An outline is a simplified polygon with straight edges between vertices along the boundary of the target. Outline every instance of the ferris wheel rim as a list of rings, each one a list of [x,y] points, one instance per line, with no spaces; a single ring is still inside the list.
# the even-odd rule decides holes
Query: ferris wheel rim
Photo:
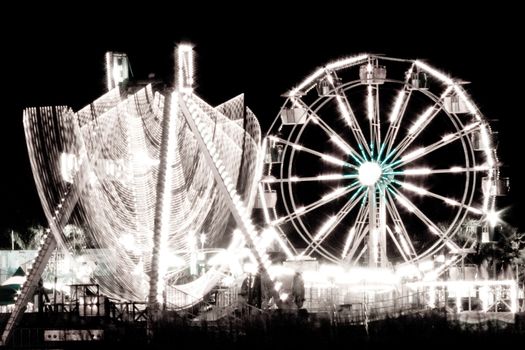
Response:
[[[319,111],[323,106],[332,102],[334,97],[320,97],[307,108],[313,112],[312,116],[319,118]],[[300,139],[304,130],[310,125],[310,120],[306,120],[305,124],[294,126],[290,132],[287,141],[295,143]],[[461,221],[460,216],[466,215],[466,211],[459,207],[454,219],[449,226],[444,235],[449,236],[452,229],[456,231],[459,229],[459,225],[454,225],[458,220]],[[442,238],[433,245],[424,251],[420,253],[417,259],[421,259],[422,257],[432,253],[435,249],[440,249],[445,243]],[[474,194],[473,187],[469,189],[470,172],[466,172],[465,189],[463,195],[462,203],[463,202],[468,193],[472,199]],[[341,90],[346,93],[349,90],[363,86],[357,81],[351,81],[341,85]],[[462,130],[465,127],[459,119],[453,120],[457,116],[446,113],[451,120],[458,131]],[[288,163],[288,178],[292,177],[291,171],[294,156],[297,151],[292,146],[291,151],[290,159]],[[296,208],[292,194],[293,191],[291,182],[288,182],[288,191],[292,207]],[[301,235],[304,240],[313,239],[301,220],[299,223],[308,237],[308,239]],[[437,96],[427,91],[423,92],[434,101],[438,100]],[[319,246],[319,248],[329,256],[324,255],[328,258],[331,257],[338,260],[334,255],[327,252]],[[405,84],[404,82],[396,80],[390,80],[390,82],[400,84]],[[473,152],[471,147],[463,145],[464,153],[469,149]],[[469,157],[465,157],[466,165],[468,168],[470,160]],[[464,143],[465,139],[470,142],[469,137],[459,139]],[[290,145],[285,145],[284,154]],[[288,209],[287,201],[282,202]],[[300,130],[296,133],[293,133],[297,127]],[[464,205],[470,205],[471,200]],[[281,188],[284,185],[281,182]],[[281,170],[281,178],[283,172]],[[457,123],[461,124],[458,127]],[[294,225],[297,230],[297,225]],[[286,209],[288,213],[290,211]]]
[[[454,219],[447,229],[444,235],[452,237],[456,235],[459,230],[461,223],[465,221],[468,211],[465,207],[470,207],[475,196],[475,191],[477,180],[477,171],[469,171],[465,171],[465,185],[461,200],[462,205],[456,211]],[[475,152],[470,137],[466,137],[471,133],[466,133],[459,138],[464,152],[465,169],[472,168],[476,168],[476,162],[477,158],[474,154]],[[334,99],[321,96],[313,102],[305,104],[305,107],[315,115],[320,108]],[[442,106],[443,102],[441,100],[441,108],[446,114],[458,132],[464,130],[465,126],[456,114],[445,110]],[[311,116],[309,116],[307,121],[302,125],[294,125],[288,136],[287,140],[289,141],[294,133],[297,127],[300,131],[296,134],[295,140],[298,140],[306,127],[310,124]],[[438,250],[445,245],[444,239],[440,239],[433,245],[419,254],[421,255],[409,261],[416,260],[431,254],[434,252],[433,247],[439,244]],[[365,85],[359,80],[352,80],[342,85],[341,89],[345,92],[352,88]],[[294,156],[297,151],[292,148],[288,168],[288,177],[291,177],[291,170]],[[427,90],[419,90],[431,100],[438,101],[438,96]],[[314,79],[310,79],[311,85],[303,95],[309,92],[317,81],[321,79],[324,75],[320,74]],[[281,193],[284,187],[288,187],[288,192],[292,192],[292,182],[280,182]],[[407,82],[403,82],[395,79],[385,79],[385,83],[394,83],[403,84],[407,87]],[[336,71],[364,63],[364,58],[360,61],[356,61],[350,66],[335,68]],[[295,93],[290,93],[281,110],[288,104],[290,100],[297,97]],[[388,60],[397,60],[373,55],[367,55],[367,60],[371,57],[375,59]],[[485,122],[485,118],[479,112],[475,106],[476,116],[477,119]],[[292,204],[293,213],[297,207],[294,202],[294,196],[290,194],[289,196]],[[401,60],[399,61],[415,64],[420,61],[412,60]],[[276,118],[269,131],[267,137],[271,133],[278,118]],[[285,200],[284,200],[287,216],[291,215]],[[498,165],[494,164],[490,169],[497,172]],[[312,235],[309,231],[305,229],[308,237],[312,240]],[[294,226],[297,230],[294,220],[291,220]],[[301,89],[295,88],[296,93]],[[304,227],[301,220],[298,222]],[[326,67],[321,71],[326,72]],[[465,247],[469,242],[464,242]],[[282,178],[283,170],[280,173]],[[445,76],[445,80],[450,78]],[[276,212],[275,208],[271,211]],[[298,86],[304,85],[304,82]]]

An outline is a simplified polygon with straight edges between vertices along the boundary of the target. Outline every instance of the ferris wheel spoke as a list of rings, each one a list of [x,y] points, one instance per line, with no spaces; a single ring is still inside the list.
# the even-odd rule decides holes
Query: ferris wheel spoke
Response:
[[[293,176],[289,178],[278,179],[272,178],[262,179],[260,183],[269,183],[267,184],[276,183],[285,183],[290,182],[294,183],[309,182],[328,182],[349,179],[354,179],[358,178],[358,174],[339,174],[333,173],[335,174],[324,174],[312,177],[303,177]]]
[[[304,251],[304,254],[309,254],[308,250],[314,251],[325,240],[348,214],[361,200],[366,193],[359,194],[360,190],[351,197],[339,211],[337,214],[329,218],[321,227],[314,237],[312,241]]]
[[[410,260],[406,255],[404,251],[401,247],[400,244],[395,237],[389,226],[386,226],[386,230],[388,233],[392,241],[393,242],[404,261],[407,262]]]
[[[468,206],[453,199],[437,194],[415,185],[406,182],[402,182],[395,180],[393,181],[398,184],[403,188],[411,192],[416,193],[420,195],[432,197],[440,200],[449,205],[454,206],[460,207],[478,215],[483,215],[483,211],[474,207]]]
[[[281,143],[291,147],[296,150],[308,153],[319,157],[325,161],[333,164],[352,168],[357,169],[359,168],[354,165],[335,157],[331,155],[324,154],[309,148],[289,141],[273,136],[270,137],[270,139]]]
[[[461,249],[457,244],[448,238],[434,222],[430,219],[412,202],[405,196],[395,189],[391,187],[395,195],[396,199],[401,204],[406,207],[409,211],[413,212],[421,221],[428,226],[430,232],[437,236],[450,248],[455,250],[460,251]]]
[[[316,113],[307,105],[301,100],[299,100],[300,105],[307,110],[311,119],[313,123],[317,124],[330,138],[330,140],[340,148],[346,154],[351,156],[357,163],[361,163],[365,161],[362,155],[358,152],[351,146],[332,128]]]
[[[416,256],[417,254],[403,221],[392,196],[387,190],[386,192],[387,202],[387,206],[389,214],[391,218],[394,223],[394,231],[398,234],[401,245],[405,252],[409,256]]]
[[[351,264],[352,265],[356,265],[367,250],[368,248],[369,247],[365,244],[362,248],[360,252]]]
[[[482,165],[481,166],[469,167],[462,167],[456,166],[446,169],[417,168],[411,168],[395,171],[389,172],[385,172],[384,175],[394,175],[417,176],[425,176],[439,174],[456,174],[472,172],[485,171],[490,170],[490,166]]]
[[[365,205],[361,204],[360,208],[356,217],[356,221],[349,231],[346,239],[341,258],[344,260],[349,250],[352,243],[356,237],[356,227],[361,224],[359,223],[362,221],[366,214]]]
[[[306,206],[295,208],[295,210],[287,215],[277,219],[271,222],[272,225],[280,225],[288,222],[312,211],[318,208],[351,192],[360,186],[357,182],[347,187],[341,187],[334,190],[326,194],[318,200]],[[358,188],[358,192],[361,190]]]
[[[451,85],[445,89],[440,98],[432,106],[427,108],[416,120],[414,124],[410,127],[407,134],[398,144],[393,150],[389,152],[388,157],[392,157],[394,159],[405,151],[428,125],[442,110],[442,102],[445,97],[451,92],[452,88]]]
[[[349,101],[346,95],[342,89],[333,85],[335,88],[335,95],[337,103],[338,110],[342,117],[344,119],[351,130],[358,144],[366,151],[369,156],[371,155],[371,151],[365,138],[359,123],[357,119]]]
[[[405,114],[405,112],[412,94],[412,90],[406,90],[406,82],[405,86],[400,90],[396,99],[393,106],[389,119],[390,123],[384,143],[386,146],[386,154],[389,154],[392,148],[400,128],[400,125]]]
[[[392,169],[394,170],[400,167],[413,161],[429,154],[443,147],[468,135],[479,128],[480,124],[479,122],[475,122],[468,125],[463,129],[455,133],[446,135],[440,140],[428,146],[422,147],[408,153],[403,156],[398,160],[392,159],[394,161],[391,165]]]
[[[357,217],[355,222],[354,227],[356,227],[355,234],[355,238],[348,253],[344,259],[346,262],[350,262],[356,253],[359,247],[365,238],[367,234],[369,228],[367,224],[367,220],[369,209],[369,204],[367,203],[366,205],[362,205],[363,210],[360,216]]]
[[[379,154],[380,140],[380,129],[378,117],[378,112],[376,104],[378,103],[376,95],[377,95],[377,90],[375,95],[374,92],[374,88],[372,84],[368,84],[367,89],[366,103],[367,109],[367,117],[369,121],[370,137],[370,141],[371,157],[374,158],[374,150]]]

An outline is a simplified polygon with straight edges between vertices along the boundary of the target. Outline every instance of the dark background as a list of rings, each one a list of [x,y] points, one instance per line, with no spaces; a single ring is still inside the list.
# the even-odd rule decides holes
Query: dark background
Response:
[[[2,160],[0,191],[0,247],[8,244],[6,233],[13,229],[20,231],[35,223],[45,224],[38,196],[36,192],[27,154],[22,123],[22,109],[29,106],[68,105],[77,110],[105,92],[104,67],[104,53],[109,50],[127,52],[135,78],[146,78],[149,72],[169,81],[173,73],[173,50],[176,43],[188,40],[195,44],[197,93],[213,106],[244,91],[248,106],[255,112],[265,132],[284,101],[280,96],[317,67],[333,59],[362,52],[370,52],[405,58],[421,58],[455,77],[472,82],[466,88],[485,116],[494,120],[493,127],[498,133],[498,151],[503,167],[503,175],[511,178],[511,195],[506,199],[509,204],[504,213],[504,220],[524,231],[525,227],[524,202],[525,188],[520,175],[525,134],[522,127],[523,91],[523,18],[519,18],[519,11],[500,3],[460,9],[458,5],[442,4],[425,10],[405,4],[387,9],[378,4],[362,9],[350,3],[333,8],[323,2],[303,15],[304,6],[287,10],[267,5],[219,12],[210,8],[165,10],[144,4],[127,15],[117,11],[93,10],[43,9],[28,7],[4,12],[14,24],[1,24],[2,96],[1,144]]]

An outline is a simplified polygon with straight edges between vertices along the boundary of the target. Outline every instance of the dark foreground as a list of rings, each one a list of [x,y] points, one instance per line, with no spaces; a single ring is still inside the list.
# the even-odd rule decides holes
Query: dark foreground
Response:
[[[362,324],[350,324],[327,314],[309,314],[302,310],[298,312],[281,312],[277,310],[268,314],[247,315],[240,317],[226,317],[214,322],[198,321],[172,313],[166,313],[148,329],[147,322],[124,323],[102,318],[84,318],[59,315],[35,315],[24,320],[22,325],[15,333],[9,347],[20,349],[211,349],[306,349],[314,348],[324,350],[333,349],[425,349],[440,348],[445,349],[486,347],[519,349],[525,345],[525,314],[517,315],[515,324],[509,324],[497,321],[490,321],[477,324],[468,324],[452,321],[445,313],[434,311],[401,316]],[[44,341],[44,329],[104,329],[103,339],[92,341],[83,341],[55,342]]]

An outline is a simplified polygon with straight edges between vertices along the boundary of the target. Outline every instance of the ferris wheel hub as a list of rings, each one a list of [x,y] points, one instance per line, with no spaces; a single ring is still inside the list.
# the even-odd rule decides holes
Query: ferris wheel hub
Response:
[[[380,178],[382,174],[382,170],[380,165],[376,162],[367,161],[362,164],[359,168],[358,174],[359,182],[364,186],[374,186]]]

